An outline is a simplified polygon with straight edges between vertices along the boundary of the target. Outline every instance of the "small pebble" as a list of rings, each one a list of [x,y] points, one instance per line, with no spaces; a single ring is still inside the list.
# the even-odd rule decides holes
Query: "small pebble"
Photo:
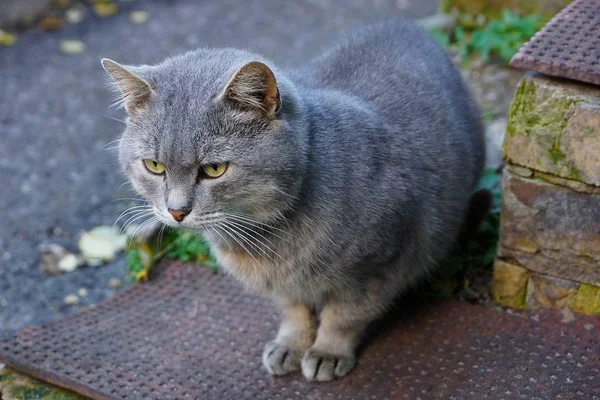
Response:
[[[120,287],[122,283],[120,282],[122,281],[116,278],[111,278],[109,281],[109,285],[112,289],[116,289]]]
[[[71,272],[75,270],[81,263],[79,259],[73,254],[68,254],[61,258],[58,262],[58,269],[59,269],[64,272]]]
[[[144,11],[134,11],[129,14],[129,19],[131,23],[136,24],[143,24],[147,22],[148,20],[148,12]]]
[[[75,305],[79,303],[79,299],[77,295],[72,294],[67,296],[64,299],[64,304],[70,306]]]
[[[65,16],[67,21],[72,24],[76,24],[80,23],[84,20],[85,16],[85,11],[83,8],[75,7],[73,8],[72,8],[67,11]]]
[[[87,297],[88,293],[86,289],[84,288],[80,288],[78,291],[78,295],[79,297],[83,297],[83,298]]]
[[[561,321],[561,322],[565,323],[569,323],[573,322],[576,318],[574,313],[567,307],[564,307],[561,311],[563,317]]]

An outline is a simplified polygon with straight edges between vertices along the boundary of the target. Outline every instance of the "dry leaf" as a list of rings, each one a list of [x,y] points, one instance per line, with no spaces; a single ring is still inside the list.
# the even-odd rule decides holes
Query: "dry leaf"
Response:
[[[121,234],[118,228],[110,226],[99,226],[88,232],[83,232],[79,241],[79,249],[83,257],[89,265],[95,266],[100,265],[104,262],[112,260],[118,252],[125,248],[127,241],[127,235]]]
[[[101,17],[107,17],[116,14],[118,11],[118,5],[114,3],[96,3],[93,7],[96,14]]]
[[[68,54],[74,54],[81,53],[86,50],[85,49],[85,45],[83,42],[76,40],[61,40],[60,43],[60,50]]]
[[[16,41],[16,36],[0,29],[0,46],[12,46]]]
[[[63,24],[62,20],[56,17],[52,16],[48,16],[48,17],[43,18],[40,23],[40,28],[47,31],[57,30],[61,28]]]

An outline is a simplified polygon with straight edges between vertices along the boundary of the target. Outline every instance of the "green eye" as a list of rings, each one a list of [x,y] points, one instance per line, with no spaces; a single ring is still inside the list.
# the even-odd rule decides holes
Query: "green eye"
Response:
[[[165,170],[165,166],[161,163],[153,160],[145,159],[144,158],[143,163],[144,165],[148,171],[154,174],[160,175],[164,174]]]
[[[201,170],[204,176],[208,178],[218,178],[223,175],[226,171],[228,166],[228,163],[219,163],[217,164],[208,164],[201,166]]]

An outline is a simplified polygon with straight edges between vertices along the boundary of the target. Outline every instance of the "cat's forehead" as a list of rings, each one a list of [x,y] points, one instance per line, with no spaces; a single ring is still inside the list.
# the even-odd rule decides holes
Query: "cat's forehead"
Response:
[[[224,88],[239,64],[248,58],[248,54],[236,50],[222,49],[201,49],[168,59],[155,67],[153,77],[157,90],[173,95],[185,96],[190,94],[198,98],[217,94]]]

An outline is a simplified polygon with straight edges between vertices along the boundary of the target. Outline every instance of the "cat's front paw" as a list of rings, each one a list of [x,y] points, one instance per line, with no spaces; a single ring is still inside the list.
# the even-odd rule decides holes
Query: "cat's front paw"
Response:
[[[315,349],[308,349],[305,353],[301,363],[303,375],[310,381],[328,381],[345,376],[352,370],[356,362],[355,354],[347,354],[343,355],[330,353],[326,351]]]
[[[271,375],[285,375],[291,372],[300,370],[300,367],[303,351],[301,350],[294,349],[284,344],[278,343],[275,341],[270,341],[265,347],[262,356],[263,364]]]

